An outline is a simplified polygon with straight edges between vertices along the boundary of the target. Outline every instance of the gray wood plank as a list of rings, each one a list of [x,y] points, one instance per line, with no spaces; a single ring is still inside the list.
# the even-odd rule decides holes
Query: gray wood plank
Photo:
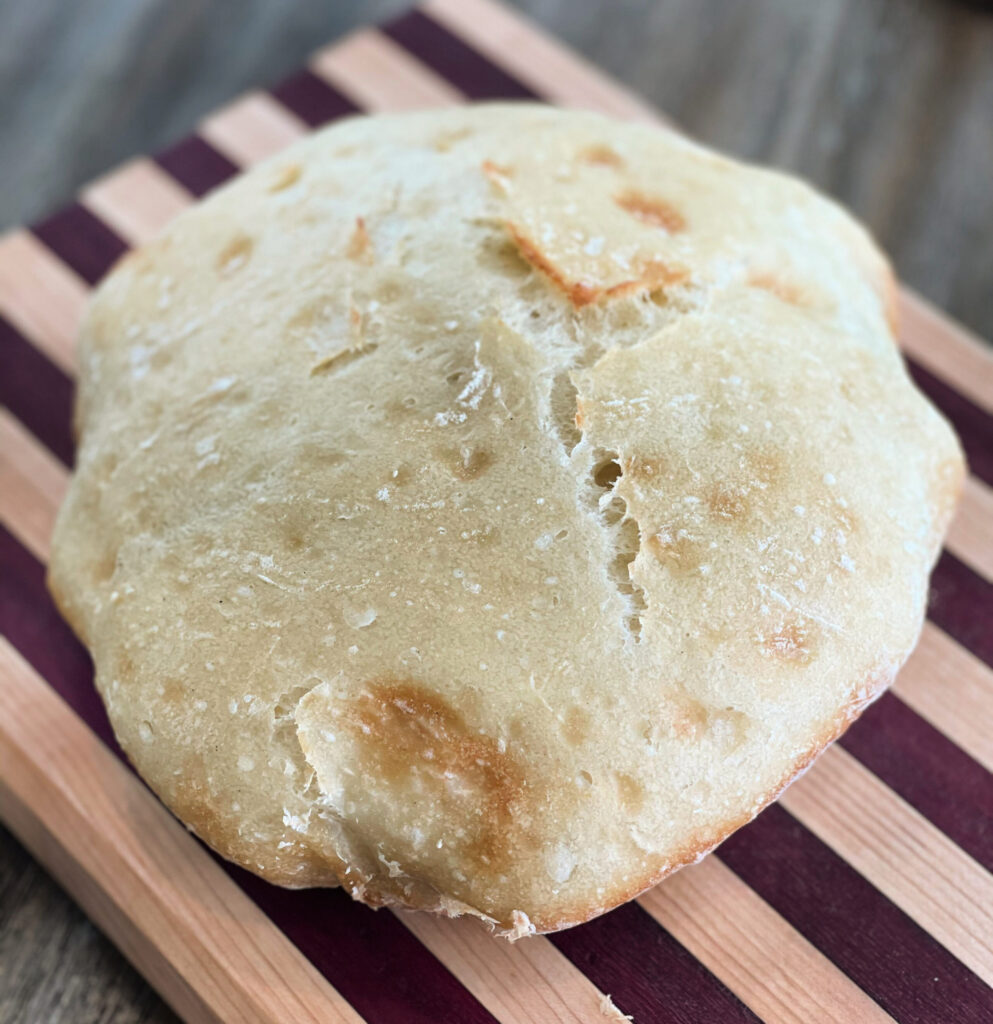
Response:
[[[47,874],[36,863],[7,830],[0,826],[0,1020],[6,1024],[62,1024],[172,1024],[178,1019],[132,967]]]

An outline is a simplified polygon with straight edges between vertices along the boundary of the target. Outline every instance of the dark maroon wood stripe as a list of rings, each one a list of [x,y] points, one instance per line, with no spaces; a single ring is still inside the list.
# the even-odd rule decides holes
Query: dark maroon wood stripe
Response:
[[[369,1021],[456,1024],[494,1024],[494,1019],[462,984],[388,912],[377,913],[356,903],[340,890],[283,891],[225,862],[229,874],[345,998]],[[128,763],[116,742],[106,712],[93,683],[92,662],[59,614],[45,586],[43,565],[0,524],[0,631],[113,752]]]
[[[118,756],[124,756],[117,745],[103,705],[93,685],[92,665],[89,656],[60,615],[46,588],[44,566],[4,527],[0,524],[0,631],[35,669]]]
[[[194,134],[185,138],[154,156],[154,160],[187,191],[198,198],[227,181],[238,173],[238,167],[201,137]]]
[[[903,1024],[933,1024],[950,1020],[962,1024],[986,1024],[993,1019],[993,991],[849,865],[777,804],[766,809],[753,823],[731,836],[720,848],[718,856],[779,913],[887,1011]]]
[[[73,381],[4,319],[0,316],[0,404],[4,405],[48,448],[67,466],[72,466],[74,451],[72,423]]]
[[[324,80],[309,70],[305,69],[283,80],[270,90],[270,94],[313,129],[328,122],[360,111],[354,103]]]
[[[928,617],[970,651],[993,667],[993,585],[946,549],[940,556],[931,578],[931,590]]]
[[[420,11],[414,10],[385,24],[381,30],[390,38],[473,100],[502,99],[538,99],[536,93],[468,45],[459,37]]]
[[[229,874],[367,1021],[402,1024],[489,1024],[495,1019],[428,950],[387,910],[376,911],[353,901],[342,889],[284,891],[275,887],[238,868],[228,865]]]
[[[609,993],[618,1008],[638,1021],[650,1021],[656,1024],[698,1024],[703,1021],[719,1021],[723,1024],[759,1021],[755,1014],[636,903],[628,903],[582,926],[547,936],[557,949],[603,991]]]
[[[125,242],[99,219],[79,203],[73,203],[30,228],[35,236],[90,285],[95,285],[128,248]]]
[[[842,738],[841,745],[878,777],[987,869],[993,871],[993,775],[890,692],[882,696]]]
[[[908,358],[907,363],[912,379],[953,425],[960,439],[972,473],[993,486],[993,416],[915,361]]]

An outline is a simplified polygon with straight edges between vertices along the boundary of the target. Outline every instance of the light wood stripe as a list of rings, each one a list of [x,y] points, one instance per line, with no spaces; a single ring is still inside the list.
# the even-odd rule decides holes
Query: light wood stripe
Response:
[[[537,25],[506,8],[484,0],[429,0],[422,7],[429,15],[521,82],[543,97],[562,106],[592,109],[626,119],[657,122],[663,119],[657,110],[609,78],[600,70],[546,35]]]
[[[149,159],[142,158],[130,161],[114,171],[97,180],[83,190],[80,197],[88,208],[128,242],[133,245],[144,243],[154,237],[179,213],[190,204],[192,197],[165,172]]]
[[[598,1019],[605,998],[598,988],[546,939],[539,936],[527,938],[513,945],[490,935],[480,922],[467,918],[451,920],[423,913],[399,911],[395,914],[406,926],[469,990],[502,1024],[584,1024]]]
[[[0,638],[0,761],[0,814],[22,841],[185,1019],[278,1023],[286,1020],[354,1024],[362,1020],[205,851],[4,639]]]
[[[985,982],[993,986],[993,876],[842,748],[836,745],[824,752],[812,769],[781,796],[782,805]]]
[[[0,313],[66,373],[73,374],[75,370],[75,334],[89,292],[86,283],[60,261],[40,242],[26,231],[18,231],[0,238]]]
[[[366,110],[395,112],[453,105],[464,102],[465,98],[458,90],[377,30],[368,29],[353,34],[341,42],[316,53],[311,62],[312,69]]]
[[[680,871],[639,898],[640,905],[763,1020],[782,1024],[871,1024],[893,1020],[888,1014],[714,855]]]
[[[936,376],[945,381],[988,412],[993,413],[993,363],[989,348],[958,324],[952,321],[919,295],[904,288],[901,293],[899,306],[900,338],[901,347]]]
[[[965,480],[961,499],[946,540],[946,547],[987,579],[993,583],[993,489],[978,478],[970,475]]]
[[[917,648],[897,677],[893,691],[915,711],[993,773],[993,670],[931,622],[926,622]]]
[[[281,150],[307,132],[307,126],[294,115],[266,94],[257,91],[248,94],[205,119],[200,126],[200,134],[212,145],[239,166],[246,167],[259,162]]]
[[[49,545],[56,512],[65,494],[69,478],[63,466],[4,408],[0,406],[0,513],[0,521],[42,562],[48,562]]]

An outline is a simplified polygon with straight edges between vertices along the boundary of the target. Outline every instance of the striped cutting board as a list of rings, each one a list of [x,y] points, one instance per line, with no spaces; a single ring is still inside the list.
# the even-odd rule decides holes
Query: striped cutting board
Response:
[[[148,238],[197,197],[316,126],[351,111],[426,107],[492,97],[537,97],[650,121],[658,114],[492,0],[434,0],[380,29],[363,31],[315,55],[309,67],[268,91],[253,92],[208,118],[197,133],[150,159],[137,159],[85,188],[77,202],[33,227],[0,238],[0,751],[0,815],[179,1012],[190,1021],[573,1022],[632,1017],[639,1022],[993,1021],[993,619],[993,361],[978,343],[909,293],[902,296],[902,342],[916,381],[956,425],[973,470],[936,574],[931,612],[919,647],[895,686],[774,806],[701,863],[601,919],[562,934],[505,945],[472,923],[366,909],[338,891],[286,893],[219,862],[179,826],[123,763],[93,686],[89,659],[55,612],[42,583],[50,531],[74,452],[70,428],[75,326],[88,291],[124,250]]]

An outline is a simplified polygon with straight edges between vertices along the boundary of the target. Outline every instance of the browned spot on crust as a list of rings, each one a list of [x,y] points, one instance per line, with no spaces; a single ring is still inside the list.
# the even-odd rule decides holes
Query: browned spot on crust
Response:
[[[126,653],[122,653],[118,660],[116,671],[117,678],[122,682],[131,682],[135,677],[135,666],[132,658]]]
[[[748,503],[744,494],[737,490],[723,484],[718,484],[710,493],[707,498],[707,504],[713,514],[721,518],[729,520],[737,520],[742,518],[748,513]]]
[[[687,226],[685,218],[680,211],[667,201],[633,190],[628,190],[615,198],[615,203],[642,223],[664,230],[671,235],[685,230]]]
[[[227,276],[242,268],[250,260],[254,247],[254,242],[249,236],[242,234],[232,239],[217,256],[215,263],[216,268],[223,276]]]
[[[112,547],[104,550],[98,559],[94,566],[94,577],[97,582],[102,583],[108,582],[113,576],[116,570],[117,558],[117,549]]]
[[[513,168],[498,164],[488,159],[483,161],[482,165],[482,170],[492,185],[502,194],[507,194],[510,190],[510,180],[514,174]]]
[[[356,217],[355,227],[346,249],[346,257],[354,261],[369,265],[374,261],[374,254],[372,246],[372,242],[367,230],[364,218]]]
[[[562,733],[567,742],[573,746],[581,746],[588,738],[590,726],[590,716],[581,706],[571,706],[566,713],[562,725]]]
[[[277,170],[268,188],[269,193],[275,193],[286,189],[290,187],[300,179],[302,172],[302,168],[297,164],[287,164]]]
[[[513,848],[512,836],[520,833],[525,795],[525,780],[520,766],[507,752],[501,752],[497,741],[470,728],[461,715],[439,696],[412,681],[388,678],[371,683],[368,694],[359,699],[351,716],[356,735],[369,757],[369,769],[381,778],[398,784],[415,775],[436,779],[441,787],[437,799],[454,800],[469,813],[461,814],[473,835],[462,842],[466,858],[481,866],[493,867],[507,857]],[[450,797],[450,780],[457,780],[458,788],[473,795]]]
[[[639,814],[644,805],[644,790],[642,786],[637,780],[627,773],[617,772],[615,777],[620,805],[625,812],[632,815]]]
[[[709,718],[707,708],[699,701],[679,690],[664,693],[662,707],[665,720],[673,735],[680,739],[694,739],[706,730]]]
[[[166,680],[162,687],[161,696],[162,701],[167,705],[174,707],[179,707],[183,705],[187,696],[187,691],[185,686],[181,680],[173,678]]]
[[[556,288],[563,292],[574,307],[578,309],[604,298],[610,299],[622,297],[640,292],[662,288],[685,282],[689,276],[688,270],[655,260],[643,261],[638,270],[638,276],[607,288],[587,281],[569,281],[559,267],[517,226],[511,222],[506,222],[505,226],[523,259],[547,277]]]
[[[445,449],[440,452],[440,456],[455,477],[460,480],[467,481],[475,480],[484,474],[492,465],[494,461],[494,454],[487,449],[468,445],[463,445],[455,449]]]
[[[579,154],[580,160],[586,163],[618,169],[624,166],[624,160],[612,148],[605,144],[599,144],[587,148]]]
[[[580,308],[595,301],[601,290],[588,282],[569,282],[551,260],[513,223],[507,222],[506,227],[520,254],[527,262],[542,273],[558,288],[562,291],[576,308]]]
[[[608,298],[617,298],[645,291],[653,291],[680,284],[688,280],[689,272],[686,268],[668,265],[660,261],[645,261],[641,266],[638,277],[627,281],[621,282],[607,289],[604,293]]]
[[[701,556],[698,544],[685,535],[675,534],[667,528],[649,536],[646,542],[647,549],[659,562],[676,575],[684,575],[695,571],[701,565]]]
[[[810,291],[799,283],[769,272],[751,274],[747,282],[750,286],[770,293],[785,303],[799,307],[808,307],[814,304],[814,299]]]
[[[761,637],[760,643],[763,650],[767,653],[788,662],[799,664],[807,664],[813,655],[813,641],[809,627],[798,620],[792,620],[783,624],[775,633]]]

